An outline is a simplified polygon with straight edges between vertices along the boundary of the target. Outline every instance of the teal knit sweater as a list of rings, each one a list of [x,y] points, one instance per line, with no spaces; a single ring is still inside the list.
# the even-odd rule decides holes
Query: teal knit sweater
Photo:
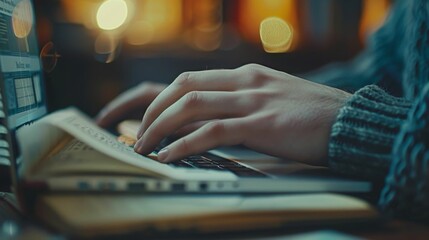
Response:
[[[366,178],[375,181],[384,181],[384,187],[380,195],[379,207],[385,213],[412,219],[429,220],[429,0],[404,0],[397,1],[384,25],[369,40],[367,49],[352,62],[328,68],[309,78],[315,81],[354,92],[353,96],[348,101],[340,110],[332,129],[329,147],[329,166],[332,170],[344,174]]]

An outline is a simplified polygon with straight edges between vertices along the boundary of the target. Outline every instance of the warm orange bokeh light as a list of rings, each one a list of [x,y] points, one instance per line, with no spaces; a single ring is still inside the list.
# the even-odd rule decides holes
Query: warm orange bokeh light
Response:
[[[196,49],[204,51],[212,51],[224,47],[225,40],[231,32],[224,33],[229,30],[237,32],[236,39],[240,40],[239,35],[243,40],[261,46],[261,41],[259,27],[263,20],[270,17],[278,17],[286,22],[293,33],[292,46],[286,51],[292,51],[307,44],[309,37],[305,35],[306,31],[306,19],[303,13],[307,12],[310,3],[303,4],[298,0],[237,0],[233,1],[215,0],[116,0],[126,2],[130,11],[129,18],[120,31],[116,31],[118,38],[125,40],[128,44],[138,46],[149,44],[174,45],[179,46],[182,42]],[[65,21],[83,24],[89,29],[99,30],[96,19],[98,7],[107,0],[95,0],[91,1],[85,0],[62,0]],[[362,18],[359,27],[359,36],[362,41],[382,24],[391,4],[391,0],[362,0],[363,6]],[[233,22],[224,22],[225,9],[222,4],[227,4],[234,7]],[[334,25],[327,19],[329,25],[323,34],[332,35]],[[334,2],[327,2],[328,8],[324,10],[335,11]],[[314,41],[321,42],[332,38],[324,36],[324,38],[315,38]]]
[[[148,43],[158,43],[171,41],[177,37],[182,28],[182,0],[148,0],[142,1],[140,0],[135,2],[135,15],[127,30],[126,35],[127,42],[133,45],[140,45]]]
[[[239,30],[242,36],[246,39],[254,43],[260,44],[259,28],[261,21],[269,17],[277,17],[285,20],[294,31],[294,36],[292,49],[294,47],[299,37],[297,13],[296,2],[295,0],[239,0],[237,8],[238,10],[237,14],[237,18]]]
[[[99,7],[97,11],[96,17],[97,23],[100,28],[104,30],[114,30],[122,26],[126,22],[128,15],[128,8],[127,3],[123,0],[105,0]]]
[[[270,17],[263,20],[260,25],[260,36],[263,47],[266,52],[271,53],[282,53],[288,51],[292,43],[293,36],[293,32],[291,28],[287,22],[280,18],[274,17]]]
[[[61,3],[63,5],[64,13],[64,18],[69,22],[83,24],[86,28],[90,29],[97,28],[96,17],[97,11],[99,6],[102,1],[75,0],[72,1],[68,0],[62,0]]]
[[[363,0],[363,10],[361,22],[359,32],[359,37],[363,43],[367,37],[381,26],[385,19],[390,7],[390,0]]]
[[[221,45],[223,34],[222,11],[222,0],[186,0],[184,2],[186,11],[185,14],[185,19],[187,27],[185,34],[186,42],[194,48],[205,51],[212,51],[218,49]]]

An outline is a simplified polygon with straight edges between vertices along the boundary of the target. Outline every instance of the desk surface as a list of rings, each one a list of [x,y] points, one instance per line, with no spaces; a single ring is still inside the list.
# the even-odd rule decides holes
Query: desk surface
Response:
[[[213,236],[214,238],[218,238],[249,239],[268,239],[266,238],[280,239],[286,236],[306,234],[316,238],[326,233],[326,230],[332,231],[340,237],[339,239],[343,239],[343,236],[355,237],[369,239],[387,239],[391,240],[400,239],[429,239],[429,225],[401,220],[393,220],[379,226],[342,229],[306,229],[304,228],[292,231],[285,231],[281,230],[257,232],[252,234],[244,233]],[[12,208],[15,206],[13,195],[8,193],[0,193],[0,238],[5,237],[11,237],[6,234],[15,234],[11,239],[17,238],[22,239],[32,239],[36,236],[50,236],[47,231],[25,220],[25,216],[19,216],[19,212]],[[172,238],[177,239],[177,234]],[[210,236],[205,236],[205,238],[210,238]],[[199,238],[197,235],[195,239]]]

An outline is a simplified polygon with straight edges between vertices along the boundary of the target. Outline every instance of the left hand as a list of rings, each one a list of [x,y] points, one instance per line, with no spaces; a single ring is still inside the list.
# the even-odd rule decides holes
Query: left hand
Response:
[[[163,84],[148,82],[146,81],[126,91],[121,94],[114,99],[105,106],[99,113],[96,118],[96,121],[99,126],[104,128],[109,127],[122,120],[130,113],[134,112],[138,112],[140,113],[145,110],[156,97],[159,93],[163,91],[167,86]]]
[[[326,165],[329,138],[332,125],[339,109],[343,105],[350,94],[340,90],[308,81],[288,74],[255,64],[251,64],[232,70],[214,70],[183,73],[157,97],[148,108],[143,118],[138,135],[139,139],[135,146],[136,153],[148,154],[159,144],[162,139],[184,129],[190,133],[180,138],[165,148],[159,153],[158,160],[162,162],[169,162],[180,159],[186,156],[203,152],[222,145],[234,145],[241,144],[252,149],[271,155],[316,165]]]

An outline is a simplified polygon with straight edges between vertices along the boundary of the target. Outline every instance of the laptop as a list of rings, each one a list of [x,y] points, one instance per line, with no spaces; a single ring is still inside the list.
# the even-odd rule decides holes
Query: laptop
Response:
[[[24,178],[19,171],[28,159],[22,156],[22,139],[18,138],[17,132],[34,127],[36,123],[48,115],[46,103],[47,98],[35,30],[34,11],[30,0],[15,0],[6,2],[0,1],[0,20],[5,28],[0,28],[0,86],[1,90],[0,127],[0,156],[3,161],[10,161],[15,184],[22,186],[28,191],[61,192],[109,192],[132,193],[266,193],[327,192],[362,193],[371,191],[372,186],[370,182],[338,176],[331,173],[327,168],[310,166],[292,161],[279,159],[241,148],[220,148],[200,155],[190,156],[177,162],[168,165],[157,162],[145,156],[139,155],[141,163],[164,172],[169,176],[161,178],[133,175],[74,175],[54,176],[44,180],[28,178]],[[93,128],[107,138],[114,138],[111,134],[101,129],[96,129],[89,120],[80,123]],[[36,137],[43,140],[40,135]]]

